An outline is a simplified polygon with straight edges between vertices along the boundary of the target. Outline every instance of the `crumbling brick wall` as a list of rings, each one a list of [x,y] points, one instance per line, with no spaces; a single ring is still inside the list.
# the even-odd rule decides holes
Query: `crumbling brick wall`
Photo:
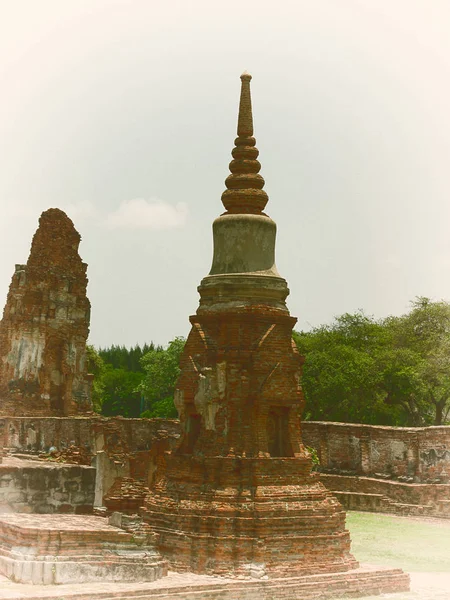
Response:
[[[71,465],[62,465],[49,462],[42,462],[35,460],[22,460],[12,457],[6,457],[0,468],[0,513],[18,512],[31,513],[41,513],[88,514],[93,512],[95,477],[95,469],[89,466]]]
[[[83,263],[78,253],[78,247],[81,239],[72,222],[62,210],[50,209],[41,214],[38,228],[33,238],[30,254],[26,265],[17,265],[11,282],[0,328],[0,415],[67,415],[88,413],[91,409],[89,381],[85,378],[87,374],[85,353],[90,321],[90,304],[86,294],[87,278],[86,273],[87,265]]]
[[[5,425],[4,421],[0,418],[0,464],[2,463],[5,444]]]
[[[421,483],[448,483],[450,475],[450,426],[418,428],[408,428],[325,422],[302,422],[303,441],[306,445],[316,449],[321,463],[320,469],[325,472],[346,475],[361,475],[378,478]]]
[[[323,471],[346,475],[362,475],[386,479],[413,480],[418,483],[444,483],[450,472],[450,427],[402,428],[340,423],[303,421],[301,426],[304,445],[315,448],[320,458]],[[52,445],[61,451],[71,445],[88,447],[92,453],[103,450],[112,456],[125,455],[133,457],[135,475],[142,479],[145,472],[144,465],[147,455],[162,454],[174,445],[180,434],[180,424],[178,420],[108,418],[95,416],[71,418],[15,417],[0,418],[0,434],[3,425],[5,438],[4,446],[16,452],[36,454],[47,451]]]
[[[57,460],[64,459],[68,462],[78,462],[81,456],[84,464],[92,463],[96,468],[97,472],[95,484],[95,506],[102,506],[104,497],[115,482],[116,478],[130,477],[148,486],[152,485],[155,475],[165,466],[166,452],[173,448],[179,436],[180,426],[178,420],[148,419],[127,419],[119,417],[107,418],[98,416],[88,417],[15,417],[0,418],[0,431],[3,426],[5,433],[4,447],[11,453],[37,455],[48,452],[51,447],[55,448]],[[123,497],[125,507],[128,502],[126,493]]]
[[[179,435],[180,427],[178,420],[152,419],[127,419],[120,417],[109,418],[97,416],[86,417],[0,417],[0,428],[2,424],[5,431],[4,447],[14,452],[36,454],[47,452],[52,446],[62,451],[72,445],[90,449],[92,456],[98,451],[106,451],[110,456],[133,455],[138,452],[151,451],[157,441],[167,439],[170,447],[171,441],[175,442]]]
[[[443,507],[447,497],[450,504],[448,477],[449,467],[450,427],[400,428],[352,424],[306,421],[301,424],[304,443],[316,449],[321,459],[322,482],[332,491],[366,494],[379,494],[398,502],[422,505],[429,504]],[[3,427],[5,436],[4,447],[16,453],[35,454],[46,452],[53,446],[64,453],[71,446],[82,449],[97,458],[96,505],[101,505],[105,496],[118,477],[130,477],[151,487],[159,473],[164,471],[169,450],[175,446],[180,434],[180,424],[178,420],[108,418],[96,416],[71,418],[17,417],[0,418],[0,436]]]

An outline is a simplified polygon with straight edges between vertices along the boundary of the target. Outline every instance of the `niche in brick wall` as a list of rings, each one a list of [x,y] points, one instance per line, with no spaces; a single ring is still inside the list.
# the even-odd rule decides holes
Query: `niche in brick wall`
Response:
[[[200,434],[201,426],[201,416],[196,412],[194,404],[187,404],[186,407],[187,416],[186,423],[186,434],[184,447],[184,451],[189,454],[193,452],[196,442]]]
[[[289,431],[289,415],[290,409],[287,407],[271,407],[269,410],[267,420],[267,429],[268,451],[271,457],[289,457],[293,456],[292,446],[291,445]]]

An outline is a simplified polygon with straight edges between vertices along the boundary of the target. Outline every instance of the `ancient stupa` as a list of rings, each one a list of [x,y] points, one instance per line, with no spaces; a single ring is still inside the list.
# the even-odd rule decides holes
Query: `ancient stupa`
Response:
[[[146,520],[159,535],[159,547],[175,570],[201,573],[270,576],[340,572],[355,568],[358,564],[350,553],[350,541],[343,508],[311,472],[311,458],[302,443],[300,419],[304,402],[300,382],[302,359],[292,341],[292,329],[297,320],[289,314],[285,301],[289,291],[275,264],[276,223],[263,212],[268,200],[260,170],[253,129],[249,74],[243,73],[237,136],[222,201],[226,211],[213,223],[214,253],[211,271],[199,286],[200,304],[196,314],[190,318],[192,326],[182,358],[175,400],[183,430],[179,445],[169,458],[165,475],[159,480],[143,511]]]
[[[78,249],[81,238],[70,218],[61,209],[51,208],[41,214],[38,228],[33,238],[27,265],[17,264],[13,275],[0,327],[0,414],[26,416],[57,416],[82,414],[90,411],[89,383],[86,379],[86,342],[89,332],[90,304],[86,295],[87,279],[86,272],[87,266],[79,256]]]

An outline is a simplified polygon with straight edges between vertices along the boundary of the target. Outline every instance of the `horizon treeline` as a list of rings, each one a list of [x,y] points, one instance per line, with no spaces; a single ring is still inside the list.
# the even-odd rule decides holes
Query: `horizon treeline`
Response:
[[[154,344],[152,341],[150,344],[145,343],[142,347],[138,344],[129,348],[123,345],[114,345],[104,348],[100,347],[97,351],[98,353],[105,363],[109,364],[116,369],[123,369],[128,371],[143,372],[143,368],[141,362],[142,357],[150,351],[163,351],[163,346]]]
[[[303,419],[411,427],[448,424],[450,417],[450,304],[445,301],[435,302],[423,296],[412,301],[410,311],[399,317],[390,316],[380,320],[365,314],[362,310],[338,316],[329,324],[316,327],[308,331],[293,331],[293,338],[301,355],[305,357],[303,368],[302,384],[305,400]],[[96,349],[92,346],[87,346],[88,370],[95,375],[92,391],[94,410],[106,416],[177,418],[177,413],[173,401],[174,390],[179,371],[179,362],[186,340],[178,336],[165,347],[152,342],[127,348],[119,345]]]
[[[148,417],[175,418],[177,414],[173,401],[174,386],[179,370],[178,363],[184,344],[184,338],[175,338],[165,348],[152,342],[141,345],[137,344],[129,348],[123,345],[113,345],[97,349],[91,345],[87,345],[87,370],[95,375],[92,389],[92,400],[95,411],[105,416],[122,416],[132,418],[143,416]]]

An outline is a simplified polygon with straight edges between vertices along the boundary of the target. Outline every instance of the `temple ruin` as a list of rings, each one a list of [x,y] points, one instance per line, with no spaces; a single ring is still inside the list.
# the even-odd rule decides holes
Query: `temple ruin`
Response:
[[[350,539],[345,527],[345,514],[340,504],[311,473],[311,459],[301,442],[300,419],[304,403],[300,383],[302,361],[292,340],[292,329],[297,320],[289,315],[285,300],[289,292],[286,281],[279,275],[275,263],[276,224],[263,211],[267,202],[253,130],[250,90],[250,75],[243,74],[238,126],[230,172],[222,199],[226,212],[214,221],[214,256],[210,274],[199,284],[200,305],[196,315],[190,318],[192,326],[181,362],[181,372],[175,391],[182,431],[179,447],[173,452],[165,474],[145,504],[145,518],[159,534],[163,551],[170,558],[173,569],[199,572],[247,574],[252,569],[260,569],[263,575],[344,571],[358,566],[350,552]]]
[[[84,353],[89,321],[89,303],[86,297],[86,268],[77,254],[79,238],[70,220],[56,208],[43,213],[27,265],[14,275],[1,328],[1,379],[7,418],[0,418],[0,432],[16,455],[7,454],[0,467],[0,513],[0,577],[7,575],[9,599],[42,600],[46,598],[139,598],[221,600],[288,600],[362,596],[409,589],[409,578],[401,569],[360,567],[351,554],[343,507],[312,471],[311,457],[302,443],[300,419],[304,404],[300,382],[302,362],[291,336],[296,319],[290,316],[285,300],[290,290],[275,266],[275,223],[263,211],[268,201],[254,140],[249,75],[243,74],[237,138],[222,200],[226,210],[214,223],[214,254],[211,272],[200,283],[200,303],[183,353],[175,400],[181,422],[79,416],[89,405],[84,386]],[[37,460],[29,455],[49,448],[55,446],[54,462]],[[16,416],[14,401],[21,407],[23,417]],[[59,584],[53,596],[47,586]]]
[[[227,211],[213,223],[214,253],[211,270],[199,285],[200,303],[196,314],[190,318],[192,326],[181,361],[181,372],[176,386],[175,399],[181,422],[181,440],[168,459],[166,468],[148,496],[141,514],[158,537],[158,547],[174,570],[211,574],[268,577],[293,576],[350,571],[359,566],[350,552],[349,532],[345,529],[345,512],[339,503],[311,472],[311,458],[302,443],[300,421],[304,402],[300,383],[302,361],[292,340],[292,329],[297,320],[289,314],[285,301],[289,291],[275,264],[276,223],[263,212],[269,198],[264,190],[253,127],[249,74],[243,73],[237,133],[222,203]]]
[[[86,342],[89,332],[90,304],[86,295],[87,279],[86,272],[87,266],[77,253],[81,238],[71,221],[63,211],[53,208],[42,213],[37,230],[33,238],[27,265],[17,264],[13,275],[0,327],[0,415],[24,415],[57,416],[83,414],[90,411],[91,405],[86,366]]]

